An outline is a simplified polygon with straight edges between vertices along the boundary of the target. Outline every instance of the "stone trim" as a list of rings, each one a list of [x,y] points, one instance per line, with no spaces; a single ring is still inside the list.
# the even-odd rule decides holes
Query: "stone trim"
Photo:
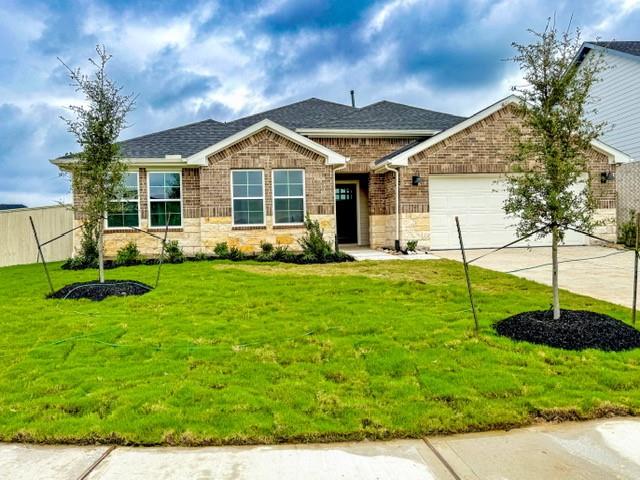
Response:
[[[261,226],[232,226],[231,230],[265,230],[268,228],[264,225],[259,225]]]

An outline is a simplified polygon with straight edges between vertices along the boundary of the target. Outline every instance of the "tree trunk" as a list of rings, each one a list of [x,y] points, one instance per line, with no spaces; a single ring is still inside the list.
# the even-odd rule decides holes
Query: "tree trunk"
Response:
[[[552,232],[552,276],[553,298],[553,316],[554,320],[560,320],[560,304],[559,297],[558,274],[558,249],[559,233],[557,227],[553,227]]]
[[[99,283],[105,283],[104,272],[104,240],[103,236],[104,230],[104,222],[101,217],[98,227],[98,253],[99,275]]]

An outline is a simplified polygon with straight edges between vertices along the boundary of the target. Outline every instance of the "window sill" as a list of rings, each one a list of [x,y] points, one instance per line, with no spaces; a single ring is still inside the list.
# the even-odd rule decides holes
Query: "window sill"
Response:
[[[303,223],[299,223],[301,224],[274,224],[272,228],[275,229],[281,230],[286,229],[304,229],[305,227]]]
[[[147,231],[152,232],[163,232],[165,231],[165,227],[152,227],[147,230]],[[169,227],[167,230],[170,232],[184,232],[183,227]]]
[[[236,226],[232,226],[232,230],[265,230],[268,228],[264,225],[240,225]]]
[[[113,228],[105,228],[104,230],[104,234],[125,233],[134,233],[138,231],[133,228],[123,227],[115,227]],[[138,228],[140,227],[135,227]]]

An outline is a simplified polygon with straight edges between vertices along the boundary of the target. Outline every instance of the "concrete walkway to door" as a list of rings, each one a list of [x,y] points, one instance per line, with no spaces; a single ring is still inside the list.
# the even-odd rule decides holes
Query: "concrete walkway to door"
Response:
[[[561,288],[577,293],[628,307],[632,305],[633,274],[634,266],[634,253],[600,246],[564,246],[559,248],[559,258],[560,262],[559,269],[559,283]],[[473,265],[508,273],[551,286],[551,247],[535,247],[530,249],[524,248],[508,248],[491,254],[473,263]],[[438,257],[461,261],[460,250],[432,251]],[[472,259],[491,251],[487,249],[467,250],[467,259]]]

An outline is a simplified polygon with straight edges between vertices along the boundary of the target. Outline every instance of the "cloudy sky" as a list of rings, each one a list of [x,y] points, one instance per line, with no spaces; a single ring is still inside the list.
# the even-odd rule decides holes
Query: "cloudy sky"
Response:
[[[555,14],[559,25],[566,25],[570,17],[583,29],[585,39],[640,40],[640,0],[505,0],[501,1],[393,0],[367,1],[345,0],[245,0],[145,2],[141,0],[85,1],[71,2],[59,1],[0,0],[0,203],[24,203],[31,207],[48,204],[68,197],[69,185],[47,160],[76,148],[60,117],[67,106],[79,101],[56,57],[60,57],[69,65],[88,68],[87,61],[97,43],[105,44],[114,56],[109,73],[130,91],[140,96],[123,139],[208,118],[223,121],[313,96],[348,104],[350,88],[356,90],[358,107],[385,99],[466,116],[508,94],[510,86],[519,80],[518,68],[504,60],[512,55],[511,41],[527,42],[527,28],[542,29],[548,16]]]

